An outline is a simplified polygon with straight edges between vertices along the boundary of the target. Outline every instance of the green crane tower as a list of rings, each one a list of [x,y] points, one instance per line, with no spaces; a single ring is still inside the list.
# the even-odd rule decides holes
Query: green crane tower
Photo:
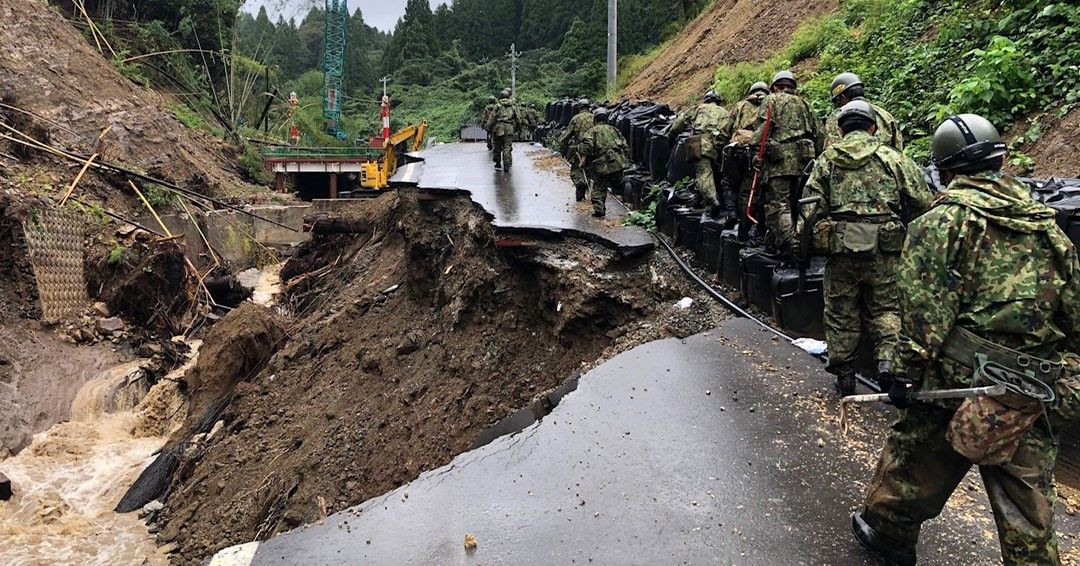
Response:
[[[342,89],[347,27],[349,17],[347,5],[347,0],[325,0],[324,57],[323,63],[324,81],[323,111],[326,132],[340,140],[345,140],[349,136],[341,128]]]

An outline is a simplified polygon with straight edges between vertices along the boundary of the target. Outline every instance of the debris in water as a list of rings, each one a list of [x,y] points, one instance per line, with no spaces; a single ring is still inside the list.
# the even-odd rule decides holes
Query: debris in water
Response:
[[[475,537],[471,534],[466,533],[464,540],[464,545],[467,550],[474,550],[477,546],[477,541]]]

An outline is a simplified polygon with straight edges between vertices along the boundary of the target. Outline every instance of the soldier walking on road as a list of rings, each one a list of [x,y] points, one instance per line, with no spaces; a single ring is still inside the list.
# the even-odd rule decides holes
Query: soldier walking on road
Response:
[[[495,96],[489,96],[488,103],[484,110],[483,117],[481,125],[487,133],[486,143],[489,151],[493,148],[492,131],[487,125],[490,119],[493,114],[497,104],[497,100]]]
[[[734,206],[734,202],[730,195],[717,195],[717,162],[719,151],[723,144],[720,138],[721,127],[728,117],[728,112],[721,104],[721,99],[715,91],[710,90],[705,95],[702,103],[679,116],[672,124],[670,132],[675,136],[690,128],[694,135],[690,158],[695,161],[696,173],[695,183],[704,205],[709,211],[710,215],[715,217],[722,213],[730,213]]]
[[[581,163],[585,168],[590,186],[594,217],[603,218],[606,214],[606,197],[609,189],[614,191],[621,187],[623,171],[629,164],[629,148],[625,140],[618,130],[607,123],[608,109],[600,108],[594,112],[594,125],[584,136],[579,145]]]
[[[886,375],[890,375],[900,328],[899,307],[896,291],[896,267],[905,237],[905,223],[929,209],[933,198],[923,179],[921,168],[905,155],[883,144],[875,137],[876,117],[870,105],[864,101],[854,101],[844,106],[838,114],[838,124],[845,137],[825,151],[817,161],[804,190],[805,198],[820,197],[807,220],[814,233],[811,248],[828,256],[824,278],[825,310],[824,317],[828,351],[828,370],[837,377],[837,390],[846,395],[854,392],[856,351],[864,321],[869,329],[878,366]]]
[[[508,90],[503,90],[496,105],[485,126],[491,130],[493,138],[493,147],[495,166],[496,170],[509,170],[512,164],[512,155],[513,141],[521,124],[520,113]]]
[[[1080,271],[1074,246],[1056,224],[1054,211],[1032,199],[1028,187],[1001,170],[1007,149],[993,125],[978,115],[966,114],[948,118],[936,131],[933,141],[934,161],[948,185],[931,210],[910,225],[898,272],[902,328],[897,370],[889,396],[901,412],[889,435],[863,509],[852,515],[852,526],[858,541],[893,564],[916,564],[916,547],[922,523],[937,516],[972,465],[978,465],[994,515],[1004,564],[1060,565],[1053,510],[1056,494],[1052,476],[1057,452],[1053,431],[1080,417],[1080,357],[1070,351],[1080,333]],[[959,401],[916,402],[913,392],[994,384],[1003,380],[1025,384],[1029,389],[993,397],[977,397]]]
[[[584,170],[581,165],[581,161],[578,147],[581,141],[594,124],[594,120],[590,110],[590,101],[586,98],[582,98],[574,102],[574,109],[576,113],[570,121],[559,140],[559,149],[565,155],[570,167],[570,177],[574,185],[578,202],[585,200],[588,187],[588,181]]]
[[[752,179],[751,162],[753,155],[752,138],[760,106],[769,93],[769,86],[763,82],[756,82],[749,88],[746,98],[735,105],[721,126],[720,143],[727,143],[722,150],[722,161],[720,179],[720,192],[724,194],[737,195],[736,210],[739,226],[739,238],[744,241],[748,236],[751,225],[745,213],[750,193],[750,187]]]
[[[838,125],[839,110],[851,101],[863,101],[868,103],[876,115],[877,135],[881,142],[899,151],[903,151],[903,136],[898,124],[894,117],[884,109],[866,100],[864,96],[864,87],[860,78],[852,72],[839,74],[832,83],[831,88],[832,100],[836,108],[826,121],[825,125],[826,147],[840,141],[844,137]]]
[[[755,199],[762,198],[767,230],[766,245],[775,250],[786,251],[794,238],[792,216],[795,204],[799,197],[802,177],[808,165],[820,154],[823,147],[822,125],[806,100],[796,94],[797,84],[795,77],[790,71],[780,71],[773,77],[770,94],[759,109],[758,122],[754,140],[755,148],[766,138],[766,150],[763,163],[754,163],[762,171]]]

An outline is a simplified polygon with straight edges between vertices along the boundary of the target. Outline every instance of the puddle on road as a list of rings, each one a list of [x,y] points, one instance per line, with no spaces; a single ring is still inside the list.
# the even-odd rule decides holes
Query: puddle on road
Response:
[[[118,514],[111,510],[184,416],[181,396],[174,381],[195,362],[195,356],[153,387],[133,409],[133,394],[124,392],[134,385],[142,359],[109,368],[82,387],[72,407],[72,421],[56,425],[34,436],[33,443],[14,457],[0,463],[0,469],[12,482],[14,497],[0,506],[0,564],[26,566],[65,564],[96,565],[132,564],[163,565],[169,563],[136,513]],[[200,343],[194,341],[191,350],[196,351]]]

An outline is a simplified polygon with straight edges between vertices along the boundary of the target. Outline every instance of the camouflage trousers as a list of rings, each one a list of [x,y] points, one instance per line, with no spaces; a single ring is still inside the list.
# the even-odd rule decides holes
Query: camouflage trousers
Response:
[[[786,249],[794,236],[792,217],[792,203],[798,196],[800,176],[777,176],[766,179],[759,183],[758,192],[754,199],[762,199],[765,216],[765,222],[768,232],[766,242],[782,250]]]
[[[570,172],[570,178],[575,188],[576,194],[576,199],[580,201],[585,199],[588,189],[588,181],[585,170],[581,167],[579,157],[575,154],[569,156]]]
[[[502,166],[504,168],[509,168],[512,164],[513,135],[504,135],[500,136],[496,136],[493,141],[493,157],[496,167]]]
[[[716,180],[714,174],[714,159],[707,157],[702,157],[695,162],[696,175],[695,180],[695,184],[702,200],[702,205],[707,207],[715,206],[718,202],[717,197]]]
[[[896,280],[896,272],[899,256],[894,254],[876,254],[873,258],[859,259],[838,255],[829,257],[824,274],[824,295],[825,301],[824,320],[826,339],[828,346],[828,364],[831,371],[851,364],[855,361],[863,321],[867,323],[875,353],[875,360],[893,360],[900,328],[899,307]]]
[[[921,402],[907,410],[902,410],[888,437],[866,502],[863,515],[868,524],[887,540],[901,548],[914,552],[923,522],[938,516],[946,502],[972,466],[971,462],[953,450],[945,435],[955,409]],[[1003,562],[1006,566],[1019,565],[1060,565],[1053,509],[1056,493],[1052,478],[1057,452],[1050,435],[1040,423],[1022,438],[1018,450],[1010,462],[996,466],[980,466],[980,471],[996,522]]]
[[[590,175],[590,201],[591,199],[594,214],[601,215],[606,214],[606,199],[608,190],[615,192],[621,190],[623,173],[619,171],[614,173],[605,175]]]

